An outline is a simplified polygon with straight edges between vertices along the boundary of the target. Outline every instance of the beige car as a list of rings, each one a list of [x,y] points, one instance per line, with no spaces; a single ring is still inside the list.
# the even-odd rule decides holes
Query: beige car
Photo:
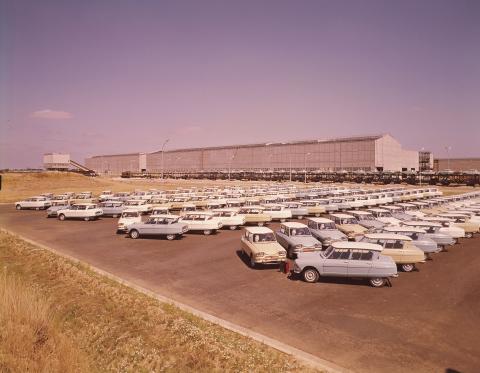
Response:
[[[258,264],[275,264],[286,261],[286,250],[278,243],[272,230],[265,227],[247,227],[244,232],[241,239],[241,249],[244,255],[249,258],[250,267],[254,268]]]
[[[326,213],[326,210],[325,205],[321,204],[319,201],[309,200],[303,200],[299,202],[301,203],[303,207],[307,208],[308,214],[310,216],[320,217],[320,215]]]
[[[382,252],[383,255],[389,256],[394,260],[396,264],[400,266],[404,272],[410,272],[415,269],[415,265],[418,263],[424,263],[426,259],[423,251],[415,246],[410,237],[403,235],[388,233],[373,233],[371,234],[366,234],[362,241],[381,245],[384,249]]]
[[[329,217],[335,224],[337,228],[346,235],[351,240],[359,240],[368,230],[368,229],[359,224],[357,219],[353,216],[348,214],[340,214],[334,213],[336,214],[330,214]]]
[[[260,206],[245,206],[239,209],[238,215],[245,217],[245,224],[255,224],[261,227],[272,220],[271,216],[264,213],[264,208]]]
[[[480,229],[480,225],[478,222],[472,221],[468,215],[460,213],[453,213],[443,213],[438,215],[439,217],[444,218],[450,219],[455,226],[459,227],[464,229],[465,233],[465,237],[472,238],[475,233],[479,233]]]

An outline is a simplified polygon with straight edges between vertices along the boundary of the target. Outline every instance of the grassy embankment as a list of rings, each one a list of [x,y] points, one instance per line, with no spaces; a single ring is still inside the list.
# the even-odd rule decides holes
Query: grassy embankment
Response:
[[[287,355],[247,338],[200,319],[171,305],[161,303],[141,293],[103,277],[82,266],[32,245],[14,236],[0,232],[0,372],[71,372],[122,371],[140,372],[163,371],[177,372],[188,371],[254,371],[271,372],[311,370]]]

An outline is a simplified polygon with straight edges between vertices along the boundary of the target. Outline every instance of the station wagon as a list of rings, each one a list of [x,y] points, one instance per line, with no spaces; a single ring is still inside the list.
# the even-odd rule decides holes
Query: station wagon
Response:
[[[246,227],[241,239],[241,249],[244,255],[248,257],[250,266],[253,268],[259,263],[266,264],[277,264],[286,260],[286,250],[278,243],[272,230],[265,227]]]
[[[151,217],[145,222],[141,222],[130,224],[128,227],[128,234],[132,239],[136,239],[142,236],[160,236],[164,237],[168,240],[172,240],[180,237],[189,230],[188,225],[179,221],[179,217],[175,215],[161,215],[159,216]]]
[[[296,222],[288,222],[280,225],[280,229],[275,232],[278,243],[287,251],[287,255],[290,259],[293,253],[313,251],[320,251],[322,248],[322,244],[311,233],[307,225]]]

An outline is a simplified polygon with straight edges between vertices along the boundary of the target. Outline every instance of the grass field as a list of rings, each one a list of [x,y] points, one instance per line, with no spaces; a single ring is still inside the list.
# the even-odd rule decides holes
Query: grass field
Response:
[[[135,189],[173,189],[179,187],[199,187],[225,185],[250,185],[262,183],[263,182],[244,182],[220,180],[215,181],[209,180],[166,180],[162,181],[158,179],[126,179],[102,177],[88,177],[74,173],[43,172],[41,173],[6,173],[2,174],[2,188],[0,191],[0,203],[14,202],[31,196],[49,192],[57,194],[69,191],[74,192],[90,191],[98,195],[102,190],[111,190],[115,192],[126,191],[131,191]],[[438,187],[447,195],[459,194],[468,191],[474,190],[474,188],[465,186],[453,186],[449,187]],[[378,185],[374,186],[361,184],[364,187],[381,187]],[[301,187],[304,183],[295,183]],[[357,186],[360,184],[352,184]],[[349,184],[342,184],[346,186]]]
[[[161,303],[143,294],[104,278],[84,267],[71,262],[4,232],[0,232],[0,372],[103,372],[107,371],[144,372],[162,371],[171,372],[216,372],[225,371],[272,372],[311,371],[287,355],[247,338],[200,319],[171,305]]]

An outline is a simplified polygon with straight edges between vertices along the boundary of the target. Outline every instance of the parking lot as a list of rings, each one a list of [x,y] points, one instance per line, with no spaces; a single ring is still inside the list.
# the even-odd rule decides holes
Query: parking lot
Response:
[[[274,267],[249,268],[246,261],[239,253],[241,231],[222,231],[212,236],[188,234],[180,240],[144,239],[133,240],[124,235],[115,235],[117,219],[105,218],[95,221],[62,221],[45,218],[45,211],[15,211],[14,205],[1,205],[0,210],[0,226],[70,255],[157,292],[222,318],[284,342],[342,366],[357,371],[403,371],[407,370],[441,372],[450,369],[466,372],[478,371],[480,364],[480,336],[477,329],[480,324],[480,237],[462,240],[448,251],[436,254],[433,260],[419,266],[419,271],[401,274],[393,281],[393,287],[371,288],[365,280],[329,279],[313,285],[289,279]],[[275,230],[279,224],[270,224]]]

